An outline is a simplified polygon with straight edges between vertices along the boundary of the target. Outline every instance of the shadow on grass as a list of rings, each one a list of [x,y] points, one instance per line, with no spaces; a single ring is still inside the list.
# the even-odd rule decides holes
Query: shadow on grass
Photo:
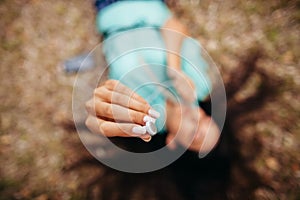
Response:
[[[164,169],[149,173],[141,174],[132,174],[116,171],[105,166],[91,156],[84,156],[64,169],[66,173],[75,170],[82,168],[96,167],[101,170],[99,174],[81,184],[83,198],[88,199],[194,199],[221,199],[251,197],[255,189],[262,186],[267,187],[267,185],[249,164],[259,155],[263,147],[259,138],[250,138],[248,148],[252,146],[252,158],[246,158],[242,156],[241,151],[244,147],[238,142],[237,137],[240,133],[241,127],[258,120],[242,117],[262,108],[270,99],[275,98],[278,94],[276,88],[281,81],[275,80],[262,70],[257,67],[257,61],[263,56],[262,53],[256,50],[251,50],[246,56],[240,59],[240,67],[230,75],[232,81],[226,85],[228,106],[228,110],[224,128],[218,145],[208,156],[203,159],[198,159],[197,154],[188,151],[176,161]],[[156,149],[164,146],[165,136],[156,136],[150,143],[146,144],[139,139],[116,138],[111,140],[116,143],[124,147],[130,147],[134,146],[134,149]],[[261,77],[261,82],[255,93],[242,101],[237,101],[235,97],[237,93],[244,89],[246,82],[255,75]],[[210,112],[210,102],[203,102],[199,105],[209,114]],[[233,178],[233,170],[239,170],[238,177]],[[72,126],[65,126],[66,129],[72,129]],[[74,147],[78,147],[77,143]]]

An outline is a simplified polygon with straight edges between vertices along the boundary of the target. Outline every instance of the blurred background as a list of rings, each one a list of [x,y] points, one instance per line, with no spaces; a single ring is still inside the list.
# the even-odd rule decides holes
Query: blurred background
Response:
[[[189,170],[183,163],[189,163],[190,156],[174,167],[143,175],[135,175],[125,174],[106,168],[89,156],[81,143],[72,123],[72,89],[75,76],[64,74],[59,68],[61,61],[90,50],[101,41],[95,29],[95,12],[91,1],[73,0],[69,1],[53,0],[49,1],[35,0],[0,0],[0,102],[0,164],[0,199],[138,199],[300,199],[300,33],[300,0],[245,1],[239,0],[230,0],[224,1],[214,0],[190,1],[180,0],[170,5],[175,14],[188,28],[192,36],[198,39],[219,67],[226,86],[228,102],[228,111],[220,145],[210,157],[203,161],[203,165]],[[184,183],[194,184],[193,190],[187,191]],[[188,176],[190,170],[193,174]]]

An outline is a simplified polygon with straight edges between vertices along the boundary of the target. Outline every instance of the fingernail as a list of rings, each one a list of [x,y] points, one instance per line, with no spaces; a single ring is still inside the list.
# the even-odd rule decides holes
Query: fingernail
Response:
[[[146,142],[150,142],[152,138],[150,135],[149,137],[145,138],[140,138]]]
[[[156,119],[153,118],[147,115],[143,118],[144,123],[145,122],[150,122],[155,123]]]
[[[148,112],[149,115],[157,119],[158,118],[160,117],[160,113],[154,110],[155,109],[150,109]]]
[[[146,128],[141,126],[137,126],[133,128],[132,131],[133,133],[137,134],[141,134],[141,135],[146,133]]]

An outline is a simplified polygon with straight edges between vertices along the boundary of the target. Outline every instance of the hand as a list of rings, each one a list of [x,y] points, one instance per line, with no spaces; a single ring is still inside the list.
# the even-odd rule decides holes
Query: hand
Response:
[[[166,124],[169,133],[166,139],[167,146],[171,149],[175,149],[178,143],[182,145],[190,150],[201,153],[207,153],[213,149],[216,144],[218,140],[220,135],[220,131],[216,124],[211,117],[207,116],[204,111],[200,108],[191,107],[184,105],[177,104],[167,101],[167,120]]]
[[[118,81],[114,80],[108,80],[101,86],[95,89],[93,98],[89,100],[86,104],[86,109],[88,113],[88,116],[86,121],[86,125],[92,132],[102,134],[108,137],[139,137],[145,141],[151,141],[151,135],[147,134],[144,126],[147,121],[155,120],[155,118],[159,117],[159,113],[153,110],[147,102],[141,97],[135,93],[130,89],[122,84]]]
[[[197,98],[196,92],[195,90],[195,86],[192,80],[185,74],[180,70],[173,68],[169,67],[168,70],[168,74],[171,79],[172,79],[174,87],[180,96],[185,102],[190,103],[194,103]]]

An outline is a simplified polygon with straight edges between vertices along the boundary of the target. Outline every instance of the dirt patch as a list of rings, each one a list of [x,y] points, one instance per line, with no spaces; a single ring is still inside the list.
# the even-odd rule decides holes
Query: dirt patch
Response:
[[[296,199],[300,198],[300,156],[298,151],[300,143],[300,100],[299,91],[300,87],[299,0],[283,1],[241,1],[237,0],[223,1],[182,1],[172,8],[183,23],[187,25],[192,35],[201,41],[203,46],[211,55],[220,68],[228,93],[228,115],[222,141],[214,159],[229,164],[215,171],[225,172],[229,176],[219,176],[198,183],[198,190],[186,192],[179,181],[188,181],[179,174],[183,168],[173,168],[179,175],[174,177],[167,170],[149,175],[143,175],[133,178],[137,184],[139,180],[150,179],[146,185],[136,185],[136,189],[128,188],[128,196],[137,199],[144,197],[148,199],[170,198],[175,195],[179,198],[205,196],[209,199],[214,199],[215,188],[225,188],[220,193],[224,198],[233,199]],[[46,1],[32,0],[28,1],[2,0],[0,6],[1,19],[0,80],[1,117],[0,138],[1,148],[0,187],[0,199],[80,199],[87,197],[85,191],[91,192],[92,197],[103,195],[103,183],[107,183],[105,195],[115,194],[114,199],[121,199],[125,195],[114,187],[118,183],[122,186],[129,175],[109,170],[88,158],[75,131],[61,127],[62,123],[72,118],[71,107],[71,99],[74,76],[67,76],[59,70],[59,64],[63,60],[79,53],[91,50],[99,42],[94,23],[95,14],[91,3],[82,1]],[[81,166],[65,173],[65,168],[78,160],[82,157],[86,159]],[[166,189],[155,186],[156,180],[162,177]],[[152,194],[144,195],[150,186]],[[199,190],[199,196],[192,195]],[[216,164],[212,161],[208,168]],[[174,191],[174,195],[164,191]],[[202,177],[195,170],[196,176]],[[208,187],[201,187],[209,182]]]

